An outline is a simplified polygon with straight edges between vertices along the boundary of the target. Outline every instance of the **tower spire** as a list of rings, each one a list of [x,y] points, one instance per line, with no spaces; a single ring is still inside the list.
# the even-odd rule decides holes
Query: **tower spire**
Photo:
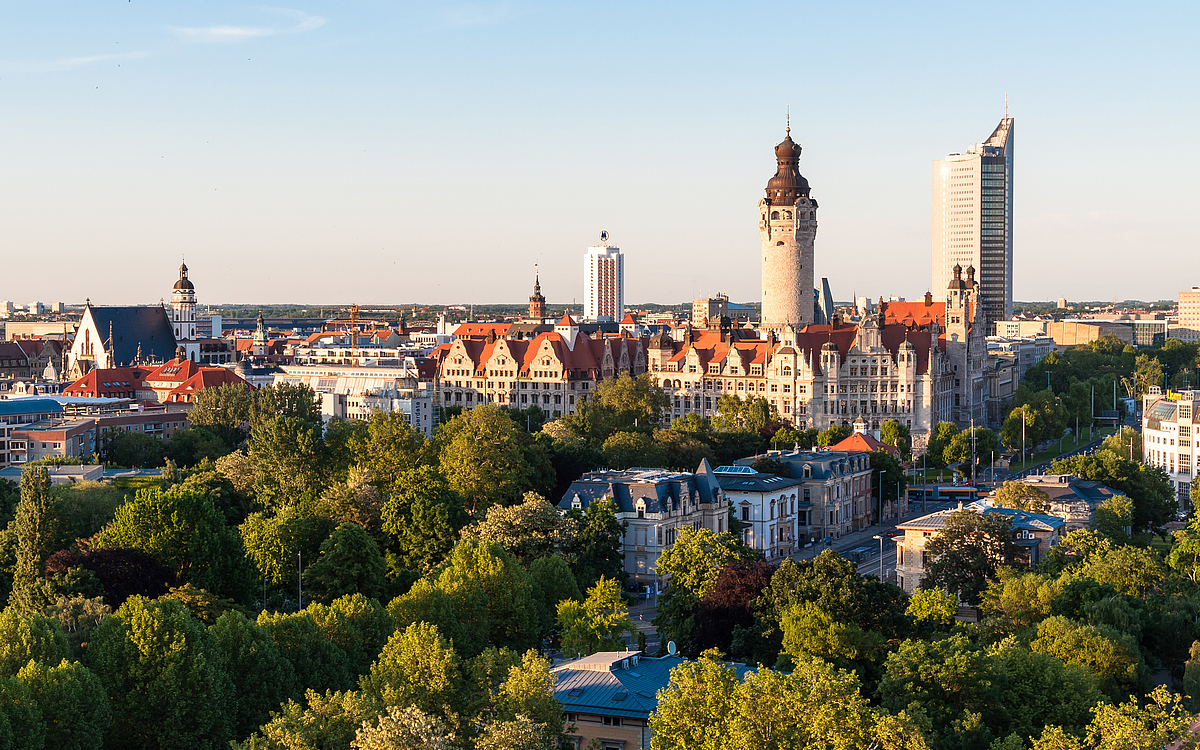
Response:
[[[787,135],[790,135],[790,105],[787,105],[786,114],[786,126],[785,131]],[[1007,93],[1006,95],[1006,113],[1007,111]]]
[[[1005,119],[1008,119],[1009,116],[1008,111],[1009,113],[1008,100],[1008,95],[1006,91],[1005,94]]]

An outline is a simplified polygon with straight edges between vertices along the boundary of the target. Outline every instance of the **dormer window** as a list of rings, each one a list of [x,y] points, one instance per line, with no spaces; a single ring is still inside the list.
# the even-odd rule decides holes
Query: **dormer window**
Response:
[[[812,478],[812,469],[810,465],[805,465],[803,468],[803,478]]]
[[[572,509],[578,510],[582,510],[582,504],[581,499],[577,493],[573,498],[571,504]]]
[[[645,518],[646,505],[644,500],[639,499],[636,504],[635,508],[637,512],[637,518]]]

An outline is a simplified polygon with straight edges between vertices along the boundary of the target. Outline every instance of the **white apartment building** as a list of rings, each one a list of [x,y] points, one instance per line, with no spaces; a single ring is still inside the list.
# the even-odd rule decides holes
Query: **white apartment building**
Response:
[[[1143,417],[1142,421],[1143,463],[1161,467],[1166,471],[1175,487],[1180,508],[1188,508],[1190,486],[1197,472],[1195,440],[1196,428],[1200,422],[1195,411],[1200,405],[1200,391],[1163,392],[1158,386],[1152,386],[1143,397]]]
[[[411,425],[430,438],[436,424],[434,390],[433,383],[421,382],[415,360],[408,358],[393,366],[356,367],[347,365],[282,366],[282,371],[274,376],[274,383],[304,384],[314,389],[321,400],[323,419],[367,420],[377,411],[403,413]]]
[[[1178,324],[1170,328],[1167,336],[1189,342],[1200,341],[1200,286],[1194,286],[1188,291],[1179,292],[1178,313]]]
[[[585,258],[584,285],[584,319],[591,321],[620,321],[624,316],[624,272],[623,255],[619,248],[607,244],[608,232],[601,232],[600,236],[602,244],[588,248]]]
[[[966,153],[949,155],[946,159],[933,161],[932,240],[932,289],[936,294],[948,288],[955,266],[977,268],[979,273],[979,298],[983,308],[985,328],[989,334],[995,333],[996,322],[1012,318],[1013,282],[1012,201],[1013,175],[1013,120],[1007,113],[985,143],[969,147]]]

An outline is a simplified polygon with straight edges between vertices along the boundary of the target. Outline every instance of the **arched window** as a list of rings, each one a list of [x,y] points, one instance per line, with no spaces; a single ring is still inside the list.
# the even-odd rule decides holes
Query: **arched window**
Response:
[[[779,219],[779,212],[777,211],[772,211],[771,214],[771,219]]]
[[[783,246],[785,243],[782,241],[777,241],[776,244],[776,246]]]
[[[789,366],[784,365],[782,369],[782,374],[785,375],[789,375],[791,374],[791,370],[790,366]]]
[[[812,470],[810,465],[805,465],[803,468],[803,478],[812,478]]]
[[[784,214],[784,218],[787,219],[792,219],[792,212],[790,211],[785,211]]]

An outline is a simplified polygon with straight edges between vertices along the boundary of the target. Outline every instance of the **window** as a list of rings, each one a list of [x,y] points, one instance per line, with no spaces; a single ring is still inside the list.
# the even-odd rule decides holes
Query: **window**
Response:
[[[750,521],[750,510],[748,506],[744,506],[742,509],[742,521]]]
[[[621,726],[622,720],[620,717],[612,717],[605,716],[603,719],[603,726]]]

